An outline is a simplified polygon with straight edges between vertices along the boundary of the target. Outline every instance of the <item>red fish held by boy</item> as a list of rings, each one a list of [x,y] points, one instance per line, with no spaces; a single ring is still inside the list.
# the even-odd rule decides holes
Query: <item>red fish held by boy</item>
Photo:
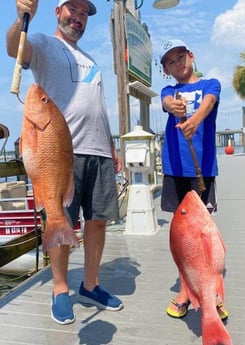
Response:
[[[45,231],[42,238],[43,246],[44,250],[61,245],[70,245],[79,246],[79,241],[75,234],[64,213],[63,207],[71,204],[74,192],[73,177],[73,160],[72,141],[69,129],[65,120],[61,112],[44,91],[38,84],[33,84],[28,90],[25,101],[20,147],[26,171],[32,182],[34,192],[35,202],[37,210],[44,208],[47,216]]]
[[[201,319],[202,339],[203,345],[233,345],[232,340],[227,330],[219,317],[216,307],[216,298],[218,294],[224,302],[224,285],[223,276],[225,253],[225,246],[220,233],[210,214],[198,195],[195,191],[188,192],[176,211],[172,220],[170,230],[170,246],[173,258],[179,270],[183,285],[187,292],[189,299],[196,310],[200,305],[201,313]]]

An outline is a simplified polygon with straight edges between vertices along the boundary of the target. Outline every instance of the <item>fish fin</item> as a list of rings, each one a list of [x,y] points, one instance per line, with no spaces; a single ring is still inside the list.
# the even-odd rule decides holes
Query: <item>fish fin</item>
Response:
[[[74,186],[73,173],[71,172],[67,186],[66,192],[63,199],[63,206],[66,207],[70,206],[70,205],[72,202],[74,194],[74,190],[75,190]]]
[[[35,203],[35,207],[36,211],[40,212],[43,208],[44,209],[43,203],[40,203],[40,204],[36,202]]]
[[[202,317],[202,340],[203,344],[208,345],[220,345],[218,344],[227,345],[233,345],[232,339],[231,338],[227,330],[218,315],[212,318],[208,318]]]
[[[40,194],[39,196],[38,189],[37,187],[37,192],[34,188],[34,197],[35,207],[37,211],[41,211],[44,207],[41,196]]]
[[[220,297],[223,303],[226,301],[224,301],[225,299],[225,294],[224,281],[223,274],[220,274],[217,279],[217,285],[216,289],[217,293]]]
[[[49,222],[48,217],[47,220],[45,228],[45,231],[42,237],[43,250],[46,251],[51,248],[53,247],[57,247],[63,245],[68,245],[76,247],[79,247],[79,240],[77,236],[75,235],[74,230],[69,223],[66,217],[65,216],[55,221]]]
[[[202,232],[201,234],[202,240],[202,244],[204,248],[204,252],[207,262],[213,262],[213,253],[211,249],[212,247],[213,249],[213,244],[212,237],[210,233],[211,232]]]
[[[182,283],[183,288],[186,292],[190,301],[196,311],[198,309],[200,305],[199,306],[199,302],[198,300],[189,288],[187,283],[186,282],[186,281],[182,274],[180,272],[181,281],[181,285]]]
[[[45,129],[49,124],[51,121],[51,117],[49,113],[49,112],[42,114],[36,114],[35,112],[31,114],[25,113],[25,118],[41,131],[45,130]]]
[[[41,199],[35,197],[34,201],[35,203],[35,208],[37,211],[41,211],[44,207],[43,202],[42,203]]]
[[[193,305],[193,307],[195,310],[196,312],[197,310],[198,309],[200,305],[198,300],[192,293],[188,293],[189,299],[190,300],[192,305]]]
[[[219,231],[215,232],[217,236],[212,236],[212,232],[208,232],[204,231],[201,233],[203,250],[205,257],[205,259],[207,263],[215,263],[212,268],[220,272],[223,271],[224,267],[224,263],[221,259],[221,255],[225,256],[225,251],[224,242]],[[218,250],[219,254],[219,260],[216,259],[217,253],[217,249],[215,251],[214,248],[219,248]],[[223,249],[223,254],[222,252]]]

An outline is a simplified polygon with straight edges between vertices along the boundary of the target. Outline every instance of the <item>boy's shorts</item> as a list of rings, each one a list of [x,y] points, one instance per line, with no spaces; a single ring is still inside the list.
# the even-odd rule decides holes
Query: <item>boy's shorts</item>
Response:
[[[175,212],[178,206],[184,197],[187,192],[191,190],[196,190],[199,195],[198,178],[180,177],[172,176],[168,175],[164,175],[163,180],[162,192],[161,201],[161,210],[169,212]],[[213,213],[217,211],[217,201],[216,184],[215,177],[205,177],[203,178],[206,189],[205,191],[201,193],[201,198],[210,213]]]
[[[112,159],[98,156],[84,155],[74,154],[74,175],[75,191],[73,200],[71,205],[66,209],[66,213],[74,227],[78,220],[80,213],[80,207],[82,207],[84,220],[119,220],[118,200],[117,195],[116,181]]]

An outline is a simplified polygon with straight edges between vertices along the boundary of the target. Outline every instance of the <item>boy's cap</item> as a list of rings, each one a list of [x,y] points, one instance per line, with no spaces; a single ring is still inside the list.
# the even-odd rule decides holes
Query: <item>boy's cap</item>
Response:
[[[187,45],[182,41],[178,39],[170,39],[172,40],[165,41],[163,44],[163,53],[161,59],[161,63],[163,64],[167,53],[173,49],[175,48],[179,48],[183,47],[184,48],[188,51],[189,51],[189,49]]]
[[[80,0],[83,2],[87,4],[89,8],[89,10],[88,15],[91,16],[95,14],[96,14],[97,10],[95,6],[91,1],[87,0]],[[68,2],[70,1],[68,0],[61,0],[59,1],[57,6],[59,6],[59,7],[63,5]]]

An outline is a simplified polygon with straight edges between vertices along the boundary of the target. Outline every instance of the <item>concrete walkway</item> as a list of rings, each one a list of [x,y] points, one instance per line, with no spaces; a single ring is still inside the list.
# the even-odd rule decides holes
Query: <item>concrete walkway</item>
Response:
[[[70,258],[69,273],[70,292],[77,318],[75,324],[64,326],[57,325],[50,318],[50,297],[52,289],[52,280],[50,268],[41,271],[0,300],[0,323],[1,331],[0,344],[7,345],[35,345],[75,345],[79,344],[90,345],[177,345],[202,345],[202,340],[200,326],[200,311],[195,312],[191,307],[186,317],[180,320],[173,319],[167,316],[165,311],[170,299],[174,297],[178,288],[177,271],[169,250],[168,239],[171,214],[161,212],[159,206],[160,196],[156,194],[154,199],[160,229],[157,234],[144,236],[136,235],[126,235],[123,230],[123,226],[116,230],[108,228],[107,238],[100,275],[101,283],[112,292],[119,296],[124,302],[125,308],[119,312],[112,312],[100,311],[93,307],[86,307],[79,303],[78,291],[83,272],[83,248],[72,251]],[[230,316],[226,326],[233,340],[233,345],[245,345],[245,315],[244,311],[245,299],[245,233],[245,155],[219,156],[220,175],[217,180],[218,190],[218,213],[214,218],[223,236],[227,249],[225,280],[226,296],[226,304]]]

